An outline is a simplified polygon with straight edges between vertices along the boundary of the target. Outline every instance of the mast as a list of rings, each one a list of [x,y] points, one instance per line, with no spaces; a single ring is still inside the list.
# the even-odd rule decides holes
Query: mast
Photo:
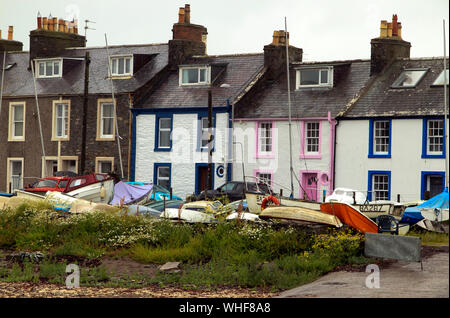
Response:
[[[289,138],[290,160],[290,174],[291,190],[291,194],[290,196],[292,199],[294,191],[293,182],[293,174],[292,153],[292,143],[291,122],[291,108],[290,89],[290,85],[289,64],[288,41],[287,24],[287,20],[285,16],[285,38],[286,56],[286,60],[287,80],[288,100],[289,128]]]
[[[111,91],[114,108],[114,115],[115,119],[114,119],[116,135],[118,148],[119,157],[121,172],[121,178],[123,181],[124,177],[123,166],[122,160],[122,156],[120,142],[121,137],[120,137],[118,129],[117,110],[117,106],[114,94],[114,87],[112,77],[111,65],[109,52],[107,39],[106,32],[105,35],[105,40],[107,53],[108,65],[108,74],[110,79],[111,87]]]
[[[446,53],[445,29],[445,20],[444,18],[443,22],[444,54],[444,119],[443,123],[445,143],[444,144],[446,149],[444,149],[445,155],[445,186],[448,190],[449,185],[448,166],[448,153],[447,149],[448,145],[448,129],[446,129],[447,115],[448,117],[447,110],[447,77],[446,72],[447,68]]]

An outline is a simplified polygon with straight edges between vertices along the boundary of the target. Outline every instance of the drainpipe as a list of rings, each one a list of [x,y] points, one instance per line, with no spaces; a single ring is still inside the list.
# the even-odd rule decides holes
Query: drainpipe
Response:
[[[85,71],[84,92],[83,101],[82,124],[82,134],[81,149],[80,172],[81,174],[85,174],[86,149],[86,141],[87,119],[88,97],[89,75],[90,53],[86,51],[85,56]]]
[[[334,190],[335,182],[335,174],[336,152],[336,143],[337,145],[336,138],[336,127],[339,123],[338,120],[334,119],[331,118],[331,114],[332,113],[328,112],[328,121],[330,125],[330,132],[331,140],[330,145],[331,151],[330,156],[331,154],[330,163],[330,169],[329,167],[331,181],[330,179],[329,183],[330,189],[330,193]]]

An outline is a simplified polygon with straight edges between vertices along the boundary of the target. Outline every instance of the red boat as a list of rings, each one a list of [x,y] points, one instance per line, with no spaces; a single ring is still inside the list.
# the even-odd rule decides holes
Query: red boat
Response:
[[[44,195],[48,191],[53,191],[64,192],[69,180],[72,178],[70,177],[48,177],[40,179],[35,185],[34,185],[28,188],[26,188],[23,190],[37,194]]]
[[[348,204],[344,203],[336,202],[328,202],[320,205],[320,210],[323,212],[334,215],[340,219],[342,223],[346,224],[358,230],[363,233],[378,233],[378,228],[377,224],[360,212]]]
[[[99,173],[92,173],[87,175],[82,176],[70,177],[66,176],[62,177],[46,177],[41,179],[37,182],[35,186],[30,187],[24,189],[25,191],[32,192],[36,194],[45,195],[47,191],[56,191],[66,193],[73,191],[91,184],[111,179],[110,175]]]

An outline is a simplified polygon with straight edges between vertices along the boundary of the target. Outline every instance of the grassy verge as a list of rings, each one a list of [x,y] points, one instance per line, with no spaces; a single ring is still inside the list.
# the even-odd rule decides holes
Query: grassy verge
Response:
[[[85,286],[107,286],[140,287],[151,284],[170,285],[185,288],[216,288],[222,286],[270,289],[274,291],[290,288],[310,282],[340,265],[364,263],[368,260],[362,256],[363,236],[354,232],[332,231],[326,234],[313,234],[298,226],[276,226],[233,222],[210,225],[193,224],[179,224],[137,216],[120,215],[107,212],[97,212],[65,218],[57,217],[46,207],[27,204],[12,210],[0,211],[0,248],[12,251],[42,251],[47,257],[39,264],[28,263],[0,265],[0,281],[43,281],[64,284],[66,276],[65,268],[68,263],[79,263],[81,270],[80,285]],[[152,275],[132,273],[126,275],[116,273],[99,264],[102,256],[127,257],[144,264],[162,264],[169,261],[181,261],[181,272],[167,274],[157,271]]]

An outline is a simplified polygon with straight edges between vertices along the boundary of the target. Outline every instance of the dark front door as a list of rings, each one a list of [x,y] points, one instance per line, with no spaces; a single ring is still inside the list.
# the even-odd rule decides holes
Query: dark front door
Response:
[[[200,166],[199,168],[198,166],[199,182],[199,186],[198,191],[199,193],[204,190],[207,189],[208,185],[208,167]]]

